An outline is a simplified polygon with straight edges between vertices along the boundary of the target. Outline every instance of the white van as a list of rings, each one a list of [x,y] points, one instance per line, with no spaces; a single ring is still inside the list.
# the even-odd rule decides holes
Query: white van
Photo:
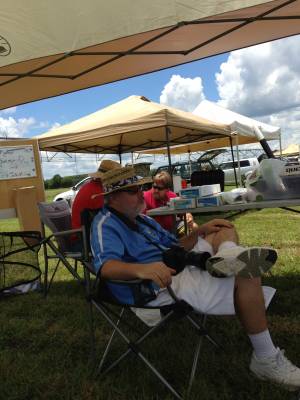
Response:
[[[238,180],[238,161],[227,161],[229,162],[224,162],[219,165],[219,168],[223,170],[225,174],[225,184],[235,184],[235,179],[234,168],[235,166],[237,177]],[[244,182],[248,174],[249,175],[259,164],[259,162],[257,158],[248,158],[246,159],[241,159],[240,162],[240,166],[242,182]]]

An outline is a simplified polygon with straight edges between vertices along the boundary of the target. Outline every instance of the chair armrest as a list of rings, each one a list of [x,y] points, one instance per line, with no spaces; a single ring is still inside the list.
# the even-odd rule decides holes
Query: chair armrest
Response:
[[[80,228],[76,229],[74,229],[63,231],[53,233],[49,236],[55,236],[53,237],[60,236],[64,236],[64,235],[66,236],[71,235],[75,233],[80,233],[81,235],[83,234],[83,230]]]
[[[155,299],[157,294],[151,284],[151,280],[142,280],[138,279],[130,280],[117,280],[101,279],[97,273],[97,278],[95,283],[96,295],[99,298],[110,303],[133,307],[142,307],[147,303]],[[127,298],[126,300],[120,298],[120,293],[116,292],[113,292],[111,285],[126,286],[124,294]]]

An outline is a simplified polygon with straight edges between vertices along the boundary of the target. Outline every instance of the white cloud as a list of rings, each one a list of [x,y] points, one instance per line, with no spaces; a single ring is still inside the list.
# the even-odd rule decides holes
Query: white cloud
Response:
[[[284,146],[292,141],[300,143],[300,54],[298,50],[300,45],[300,35],[280,40],[255,46],[230,53],[227,61],[220,66],[220,73],[216,73],[216,83],[220,98],[219,104],[227,108],[240,113],[263,121],[282,128]]]
[[[160,103],[164,104],[187,111],[192,111],[201,101],[205,99],[201,77],[189,78],[185,78],[178,75],[172,75],[171,79],[165,86],[161,93],[160,98]]]
[[[12,117],[6,118],[0,117],[0,136],[3,137],[20,138],[25,136],[34,125],[36,121],[33,117],[16,119]]]

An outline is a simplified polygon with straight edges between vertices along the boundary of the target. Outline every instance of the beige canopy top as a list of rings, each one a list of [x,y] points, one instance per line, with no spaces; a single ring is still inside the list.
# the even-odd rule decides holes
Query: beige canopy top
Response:
[[[112,0],[108,1],[90,0],[56,0],[46,1],[2,0],[0,18],[0,109],[107,83],[189,62],[236,49],[300,33],[300,0],[276,0],[272,1],[252,0],[150,0],[139,0],[134,2],[134,8],[132,0]]]
[[[182,144],[197,141],[230,136],[230,130],[228,126],[211,122],[187,112],[153,102],[141,96],[131,96],[123,100],[89,115],[41,135],[37,136],[39,146],[41,150],[66,152],[118,154],[132,152],[138,150],[152,149],[166,145],[167,135],[170,145]]]
[[[300,156],[300,145],[298,144],[291,144],[281,152],[282,156]],[[280,156],[280,151],[277,151],[273,153],[276,156]]]
[[[200,141],[183,145],[179,145],[170,147],[170,153],[175,155],[176,154],[182,154],[196,152],[204,151],[226,147],[231,146],[230,137],[232,138],[232,145],[236,145],[236,140],[238,140],[238,144],[248,144],[256,142],[257,144],[258,140],[257,139],[248,137],[241,137],[237,135],[231,135],[227,137],[223,137],[215,139],[209,139],[202,141]],[[168,149],[165,147],[149,150],[141,151],[139,152],[143,154],[162,155],[167,155],[167,150]]]

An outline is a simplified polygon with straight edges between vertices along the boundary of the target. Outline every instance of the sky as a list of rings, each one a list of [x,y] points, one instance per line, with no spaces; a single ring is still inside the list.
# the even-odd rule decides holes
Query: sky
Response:
[[[281,127],[283,148],[292,143],[300,144],[300,34],[292,37],[258,45],[161,71],[93,88],[0,111],[0,137],[29,138],[89,114],[132,95],[142,95],[153,101],[192,112],[203,99],[216,102],[220,105],[231,110],[273,125]],[[46,154],[42,152],[42,165],[44,178],[48,179],[58,173],[62,176],[88,173],[97,169],[98,160],[93,156],[68,156],[61,153],[47,155],[51,162],[47,161]],[[162,159],[146,159],[155,163],[161,163]],[[115,156],[111,157],[105,156],[116,160]],[[273,146],[278,148],[278,143]]]

